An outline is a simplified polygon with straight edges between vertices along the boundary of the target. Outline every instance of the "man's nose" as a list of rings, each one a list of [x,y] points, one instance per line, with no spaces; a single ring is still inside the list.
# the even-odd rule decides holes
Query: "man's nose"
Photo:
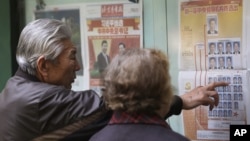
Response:
[[[80,61],[76,60],[75,69],[75,71],[77,71],[81,69],[80,64],[79,66],[79,62]]]

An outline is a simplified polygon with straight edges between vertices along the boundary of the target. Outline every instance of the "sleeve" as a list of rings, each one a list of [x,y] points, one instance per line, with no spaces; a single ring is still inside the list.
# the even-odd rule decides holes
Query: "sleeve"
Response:
[[[55,87],[54,89],[49,89],[44,96],[40,98],[39,106],[38,107],[39,111],[39,115],[40,131],[46,132],[50,132],[56,130],[61,129],[67,126],[78,122],[83,123],[84,123],[84,126],[90,124],[94,121],[103,116],[107,113],[103,100],[95,91],[91,90],[89,90],[77,92],[70,90],[62,88]],[[80,126],[76,127],[79,128]]]
[[[175,95],[174,95],[172,103],[170,107],[170,109],[166,116],[165,115],[165,119],[166,119],[173,115],[179,115],[181,113],[183,105],[183,101],[182,100],[179,96]]]
[[[61,140],[59,141],[86,141],[90,139],[91,137],[92,136],[99,131],[108,124],[108,123],[111,118],[113,112],[112,111],[108,111],[106,115],[102,117],[95,122],[85,127],[84,127],[77,131],[64,138]]]

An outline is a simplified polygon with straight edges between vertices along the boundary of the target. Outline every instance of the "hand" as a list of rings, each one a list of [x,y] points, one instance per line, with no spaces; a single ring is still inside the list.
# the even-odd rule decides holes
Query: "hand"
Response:
[[[217,106],[219,102],[219,97],[217,91],[216,92],[215,88],[221,86],[226,86],[230,83],[224,82],[214,82],[204,86],[200,86],[195,88],[189,92],[185,94],[181,95],[181,98],[183,102],[183,106],[182,108],[186,110],[192,109],[197,107],[201,105],[208,106],[209,104],[209,109],[212,110],[214,106]]]

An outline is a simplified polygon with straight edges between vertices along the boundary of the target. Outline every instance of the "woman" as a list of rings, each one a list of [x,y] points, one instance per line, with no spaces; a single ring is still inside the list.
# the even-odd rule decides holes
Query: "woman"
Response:
[[[107,107],[114,111],[113,115],[108,125],[90,139],[90,141],[133,141],[137,140],[150,141],[154,140],[161,141],[171,140],[172,141],[188,141],[189,139],[173,131],[166,122],[164,117],[169,111],[173,96],[172,87],[170,82],[169,67],[169,63],[166,56],[161,51],[153,49],[129,49],[116,56],[108,67],[104,79],[104,84],[106,89],[103,95]]]

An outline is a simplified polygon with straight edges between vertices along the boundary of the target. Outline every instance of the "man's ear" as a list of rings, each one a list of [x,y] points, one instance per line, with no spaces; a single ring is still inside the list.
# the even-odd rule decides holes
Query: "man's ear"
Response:
[[[44,78],[48,76],[48,66],[47,62],[44,57],[45,56],[40,56],[37,60],[37,73],[40,77]]]

